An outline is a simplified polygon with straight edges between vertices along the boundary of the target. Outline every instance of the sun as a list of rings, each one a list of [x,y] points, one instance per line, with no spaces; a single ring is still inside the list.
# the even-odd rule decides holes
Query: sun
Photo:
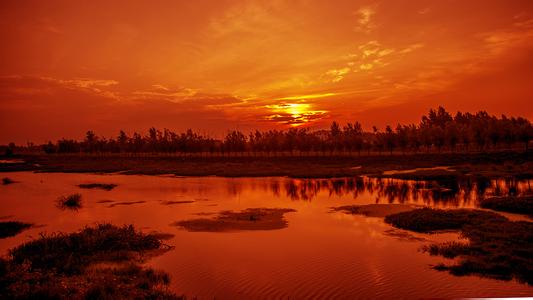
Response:
[[[292,127],[296,127],[313,121],[321,118],[327,111],[319,110],[313,110],[312,104],[306,103],[279,103],[281,104],[268,105],[265,107],[271,110],[274,114],[267,116],[266,119],[276,121],[283,124],[286,124]]]

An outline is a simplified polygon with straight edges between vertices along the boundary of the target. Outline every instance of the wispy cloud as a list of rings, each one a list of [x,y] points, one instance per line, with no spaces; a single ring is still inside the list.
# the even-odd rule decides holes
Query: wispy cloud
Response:
[[[359,32],[370,33],[376,26],[373,19],[376,13],[376,11],[374,7],[366,6],[358,9],[355,14],[356,14],[357,18],[357,24],[355,28],[356,31]]]

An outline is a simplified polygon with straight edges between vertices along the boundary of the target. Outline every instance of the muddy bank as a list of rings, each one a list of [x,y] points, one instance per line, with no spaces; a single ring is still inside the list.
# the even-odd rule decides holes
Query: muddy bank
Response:
[[[87,183],[85,184],[79,184],[78,187],[85,189],[100,189],[104,190],[109,191],[113,189],[118,186],[115,184],[97,183]]]
[[[370,204],[366,205],[351,205],[336,207],[331,208],[332,211],[338,211],[343,212],[349,214],[356,214],[363,215],[369,217],[384,217],[388,215],[403,212],[414,210],[418,207],[414,205],[400,204]]]
[[[533,219],[533,195],[529,195],[527,196],[519,196],[497,197],[491,197],[485,198],[480,201],[480,206],[483,208],[490,209],[498,211],[529,215],[528,216]]]
[[[240,212],[230,211],[223,211],[211,218],[201,218],[179,221],[172,224],[178,226],[186,230],[196,232],[227,232],[236,231],[259,230],[271,230],[282,229],[288,226],[288,223],[284,217],[284,213],[295,212],[295,209],[275,208],[249,208]]]

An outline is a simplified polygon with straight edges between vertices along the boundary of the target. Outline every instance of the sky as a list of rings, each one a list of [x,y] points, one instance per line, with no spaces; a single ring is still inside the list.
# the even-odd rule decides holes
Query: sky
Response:
[[[116,136],[119,130],[144,132],[151,126],[179,131],[192,128],[201,133],[217,137],[236,129],[246,132],[255,129],[286,129],[292,127],[327,128],[334,119],[340,123],[360,121],[367,130],[374,125],[381,129],[388,124],[419,122],[421,115],[440,105],[452,112],[485,110],[492,114],[533,118],[533,1],[529,0],[437,0],[433,1],[407,0],[368,1],[346,0],[192,1],[43,1],[0,1],[0,143],[40,143],[64,137],[82,139],[87,129],[108,137]]]

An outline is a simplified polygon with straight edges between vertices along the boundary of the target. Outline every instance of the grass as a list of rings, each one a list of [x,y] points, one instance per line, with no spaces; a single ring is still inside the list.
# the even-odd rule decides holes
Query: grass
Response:
[[[20,222],[18,221],[6,221],[4,222],[0,222],[0,239],[1,239],[14,236],[27,229],[31,227],[33,225],[32,224]]]
[[[200,232],[223,232],[249,230],[272,230],[281,229],[287,227],[289,223],[284,219],[284,214],[290,212],[295,212],[295,209],[275,208],[249,208],[240,212],[228,211],[223,211],[213,218],[203,218],[179,221],[173,224],[174,225],[179,226],[189,231]]]
[[[132,253],[140,253],[144,251],[158,249],[163,246],[161,242],[155,235],[147,235],[137,231],[131,225],[120,227],[108,224],[101,224],[94,227],[87,227],[78,232],[68,234],[60,233],[43,235],[38,239],[16,247],[9,252],[13,262],[17,264],[28,262],[31,270],[43,269],[48,270],[52,269],[59,273],[73,274],[81,272],[87,266],[94,263],[106,261],[119,261],[132,259]]]
[[[102,189],[108,191],[112,190],[113,189],[118,186],[115,184],[96,183],[89,183],[87,184],[79,184],[78,187],[85,189]]]
[[[385,218],[386,222],[398,228],[427,233],[442,230],[458,230],[468,242],[452,242],[436,244],[426,246],[422,249],[432,255],[439,255],[449,258],[459,258],[456,262],[450,265],[440,264],[434,267],[438,270],[445,270],[457,276],[476,274],[480,276],[504,280],[510,280],[514,278],[521,282],[533,285],[533,223],[521,221],[513,222],[502,216],[495,213],[485,211],[461,209],[457,210],[445,210],[426,208],[390,215]]]
[[[16,182],[17,181],[12,180],[11,178],[5,177],[3,178],[2,179],[2,184],[5,185],[12,184]]]
[[[67,196],[60,196],[57,200],[57,207],[64,210],[68,209],[73,210],[77,210],[81,208],[82,206],[82,198],[81,194],[77,193],[76,194],[72,194]]]
[[[480,200],[480,206],[483,208],[506,212],[530,215],[528,216],[533,217],[533,196],[510,196],[506,197],[491,197]]]
[[[164,246],[155,235],[138,232],[131,225],[119,227],[108,224],[102,224],[94,227],[87,227],[80,231],[68,234],[61,233],[50,235],[43,235],[38,239],[19,246],[10,250],[8,259],[0,259],[0,295],[8,299],[184,299],[167,290],[170,279],[168,274],[139,265],[143,252],[162,249]]]

